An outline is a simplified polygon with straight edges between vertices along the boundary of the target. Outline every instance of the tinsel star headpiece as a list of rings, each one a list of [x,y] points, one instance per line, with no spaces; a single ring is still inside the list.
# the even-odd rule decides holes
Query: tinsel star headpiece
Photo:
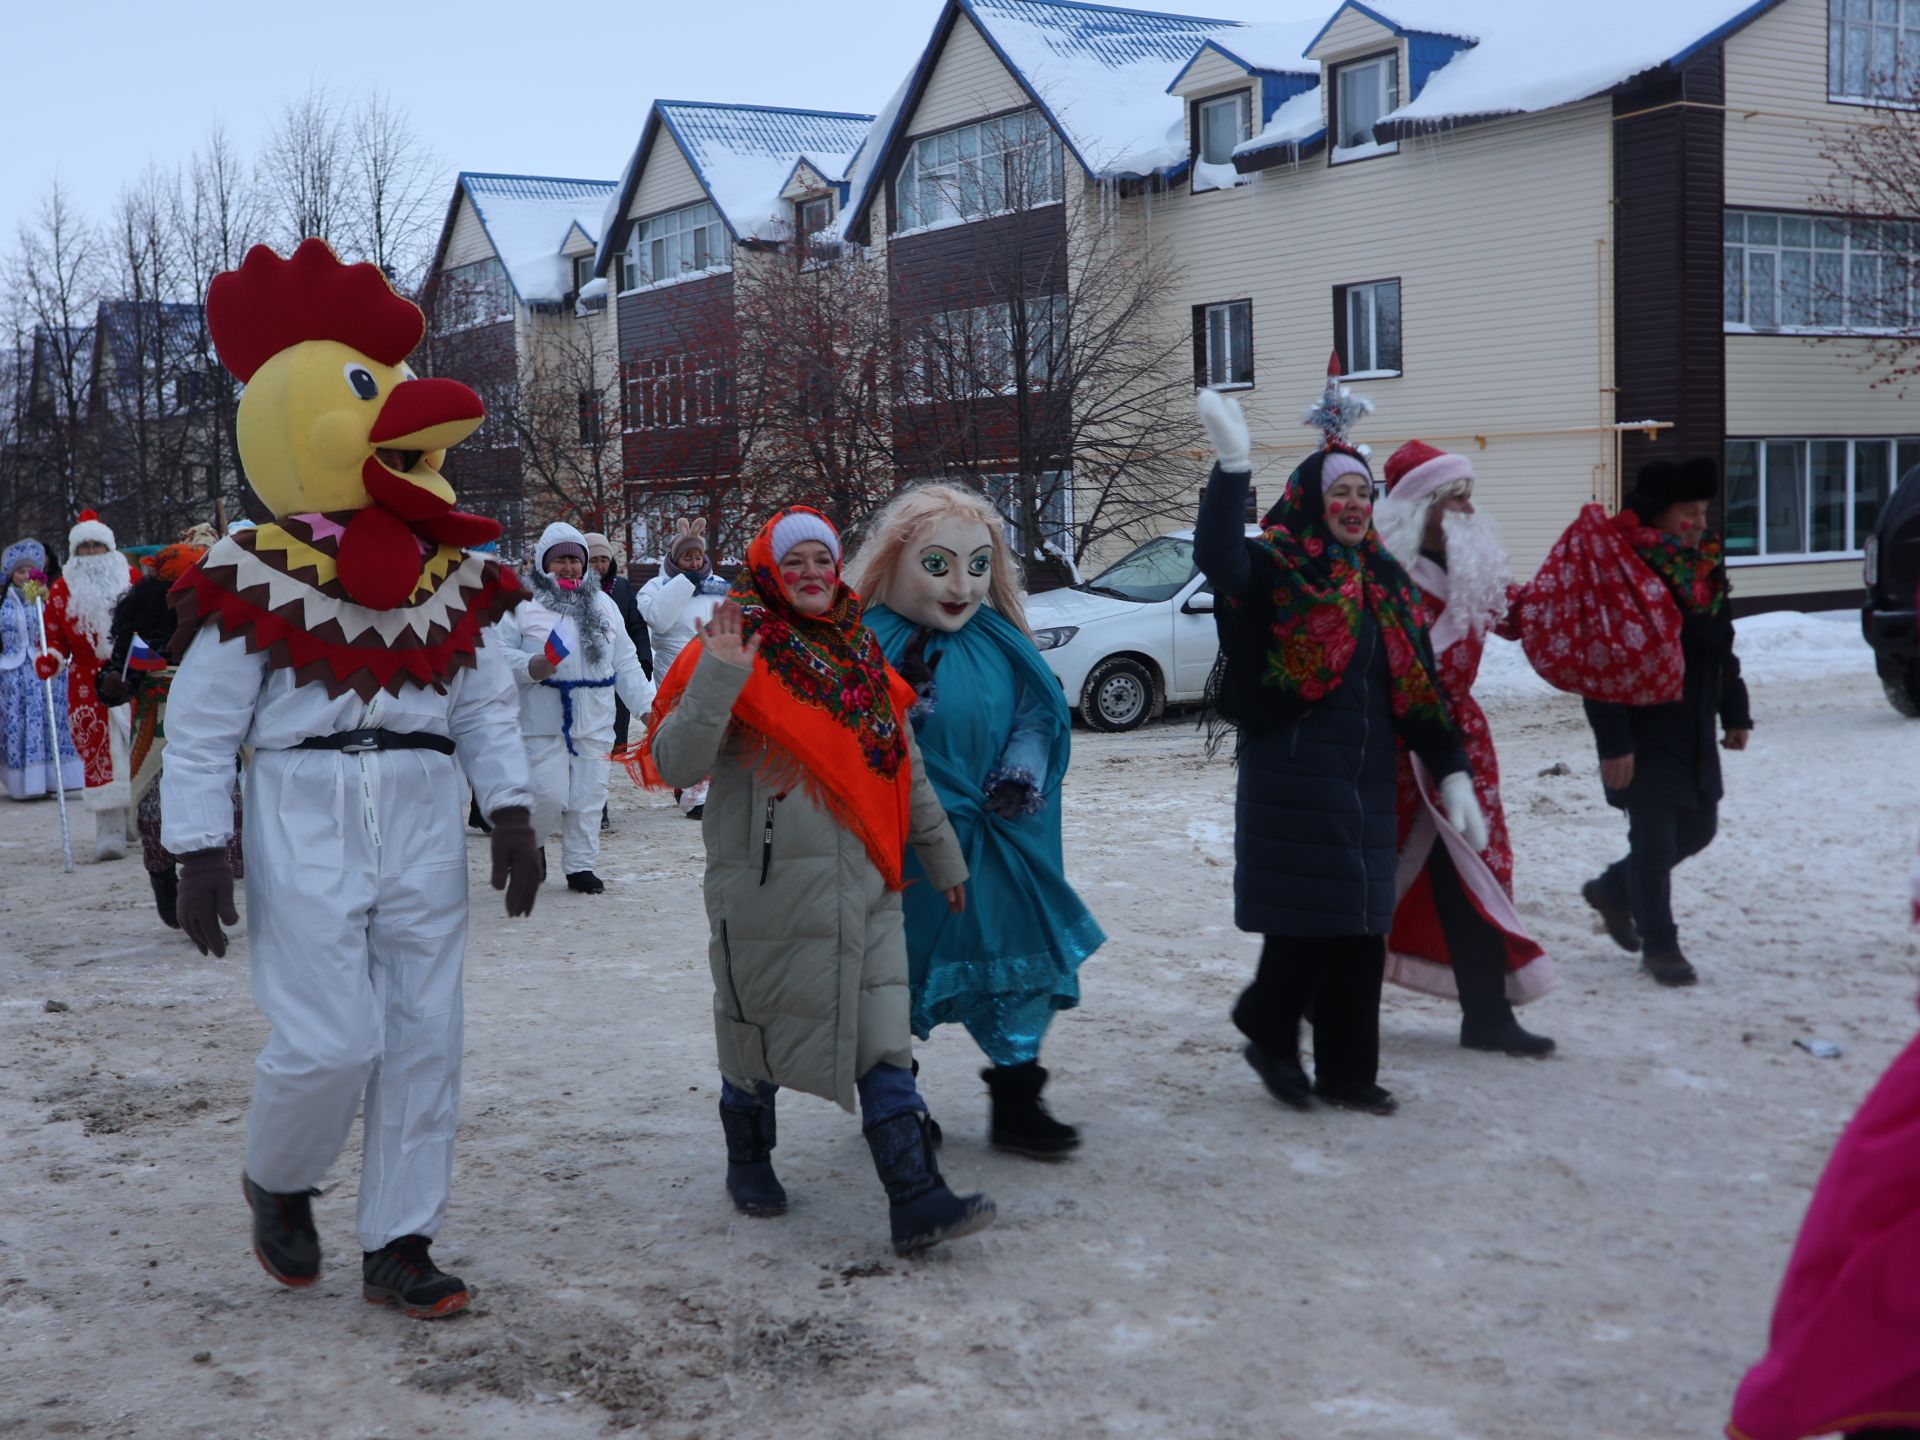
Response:
[[[1353,427],[1375,408],[1371,400],[1350,390],[1339,382],[1343,367],[1337,350],[1331,354],[1324,391],[1317,401],[1303,413],[1303,423],[1323,432],[1323,449],[1349,445],[1348,437]]]

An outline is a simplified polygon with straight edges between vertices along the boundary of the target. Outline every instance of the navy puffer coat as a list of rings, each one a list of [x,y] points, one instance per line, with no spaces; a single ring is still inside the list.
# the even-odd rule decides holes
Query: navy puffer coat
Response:
[[[1390,932],[1395,904],[1396,834],[1396,727],[1391,708],[1391,676],[1380,632],[1370,615],[1363,615],[1355,652],[1339,686],[1319,702],[1286,701],[1272,706],[1265,717],[1240,714],[1235,820],[1235,925],[1246,932],[1284,936],[1384,935]],[[1244,536],[1242,519],[1249,476],[1228,474],[1216,467],[1201,501],[1194,556],[1218,596],[1247,597],[1237,621],[1222,624],[1222,647],[1266,645],[1273,587],[1272,552]],[[1437,779],[1468,767],[1454,735],[1446,729],[1424,729],[1404,737]]]

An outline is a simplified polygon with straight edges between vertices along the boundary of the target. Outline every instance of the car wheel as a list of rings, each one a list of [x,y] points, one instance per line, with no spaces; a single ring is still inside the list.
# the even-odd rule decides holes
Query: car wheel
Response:
[[[1880,678],[1888,701],[1897,712],[1908,718],[1920,718],[1920,660],[1901,666],[1884,664],[1879,668]]]
[[[1155,681],[1147,667],[1129,657],[1118,656],[1102,661],[1090,673],[1083,689],[1080,708],[1087,723],[1095,729],[1108,732],[1125,732],[1139,727],[1153,712],[1157,698]]]

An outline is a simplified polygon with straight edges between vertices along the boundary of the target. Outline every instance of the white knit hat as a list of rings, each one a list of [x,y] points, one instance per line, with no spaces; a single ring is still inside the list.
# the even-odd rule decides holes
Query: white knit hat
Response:
[[[101,543],[110,551],[118,549],[113,531],[101,521],[94,510],[88,509],[81,512],[77,522],[68,533],[68,552],[70,559],[80,543],[91,541]]]
[[[799,544],[808,541],[818,541],[830,551],[836,568],[841,562],[841,543],[837,533],[825,517],[809,510],[796,509],[787,512],[774,524],[770,538],[773,557],[777,563]]]

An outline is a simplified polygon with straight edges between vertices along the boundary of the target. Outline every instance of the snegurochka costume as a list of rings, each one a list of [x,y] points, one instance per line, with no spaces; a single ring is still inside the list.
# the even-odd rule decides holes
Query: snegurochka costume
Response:
[[[172,591],[183,658],[168,699],[163,841],[182,861],[177,916],[200,948],[224,955],[222,923],[237,924],[226,848],[234,819],[230,785],[237,750],[252,747],[245,780],[246,895],[254,998],[273,1030],[255,1065],[243,1180],[258,1259],[284,1285],[309,1286],[319,1277],[320,1250],[309,1201],[364,1107],[364,1152],[358,1204],[364,1298],[428,1318],[465,1307],[467,1286],[435,1268],[427,1249],[447,1209],[458,1104],[468,901],[461,770],[492,819],[493,886],[506,889],[509,916],[530,911],[539,875],[511,670],[481,632],[525,595],[512,571],[461,548],[497,537],[495,522],[459,512],[439,468],[446,448],[477,428],[485,411],[473,391],[449,379],[415,379],[405,360],[424,337],[425,319],[372,264],[342,265],[323,241],[309,238],[285,261],[263,245],[209,287],[207,325],[222,363],[243,383],[236,438],[248,482],[276,519],[220,540]]]
[[[1065,699],[1020,619],[1018,584],[997,517],[985,501],[949,485],[910,490],[882,512],[854,569],[856,588],[886,597],[864,614],[890,663],[921,690],[911,718],[929,776],[960,841],[970,874],[968,906],[953,913],[909,856],[904,896],[915,1033],[924,1038],[940,1024],[962,1023],[991,1063],[982,1073],[991,1097],[990,1143],[1036,1157],[1062,1155],[1080,1144],[1076,1129],[1053,1119],[1039,1099],[1049,1074],[1037,1061],[1053,1014],[1079,1004],[1078,967],[1106,938],[1065,877],[1060,797],[1070,758],[1070,719]]]

